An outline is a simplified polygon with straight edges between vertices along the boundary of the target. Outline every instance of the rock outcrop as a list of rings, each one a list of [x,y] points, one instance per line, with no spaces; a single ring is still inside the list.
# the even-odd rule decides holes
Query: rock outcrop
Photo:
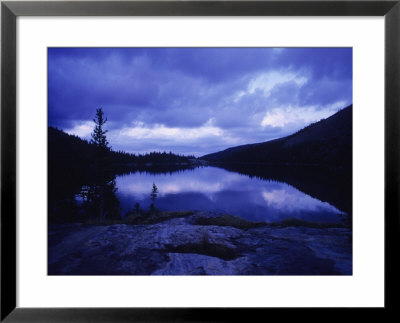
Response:
[[[169,219],[159,223],[135,225],[127,224],[103,225],[66,224],[49,226],[49,247],[48,270],[49,275],[352,275],[352,235],[350,230],[346,228],[274,227],[266,225],[242,228],[223,224],[216,221],[217,225],[198,225],[205,222],[199,220],[217,215],[204,212],[197,212],[189,216]]]

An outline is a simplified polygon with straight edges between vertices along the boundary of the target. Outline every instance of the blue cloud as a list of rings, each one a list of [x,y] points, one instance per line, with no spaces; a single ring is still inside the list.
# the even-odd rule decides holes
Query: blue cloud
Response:
[[[110,140],[113,147],[130,151],[172,150],[205,153],[237,144],[261,141],[279,137],[303,127],[313,120],[333,113],[339,108],[352,103],[352,48],[285,48],[277,50],[272,48],[48,48],[48,108],[49,124],[86,137],[90,131],[90,123],[97,107],[102,107],[109,120]],[[181,134],[180,129],[191,133],[191,140],[179,142],[173,139],[173,132]],[[147,134],[140,141],[124,136],[130,128],[131,133]],[[167,134],[165,141],[160,139],[163,132]]]

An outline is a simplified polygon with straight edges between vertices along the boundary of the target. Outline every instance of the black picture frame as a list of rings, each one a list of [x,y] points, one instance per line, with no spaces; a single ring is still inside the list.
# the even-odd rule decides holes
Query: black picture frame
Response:
[[[239,321],[255,321],[260,314],[265,319],[265,310],[272,311],[280,316],[279,320],[284,319],[287,314],[306,315],[312,320],[318,317],[308,311],[313,309],[279,308],[251,309],[237,308],[233,309],[223,308],[49,308],[16,308],[17,293],[16,288],[16,165],[17,161],[16,148],[17,125],[16,120],[16,22],[17,16],[260,16],[384,16],[385,22],[385,262],[385,307],[364,311],[371,318],[383,319],[381,315],[396,311],[397,306],[398,268],[395,264],[399,254],[399,202],[400,152],[399,148],[400,106],[400,0],[360,1],[336,1],[328,0],[306,1],[275,1],[264,0],[260,1],[64,1],[1,1],[1,8],[1,309],[1,321],[8,322],[134,322]],[[339,315],[337,309],[329,308],[323,315],[332,318]],[[361,309],[340,309],[348,312]]]

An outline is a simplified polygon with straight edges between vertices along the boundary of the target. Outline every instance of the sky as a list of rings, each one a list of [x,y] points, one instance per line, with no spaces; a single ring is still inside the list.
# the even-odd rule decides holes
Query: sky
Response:
[[[267,141],[288,135],[312,123],[328,117],[352,103],[352,48],[48,48],[48,124],[88,140],[94,127],[93,119],[97,108],[102,108],[108,120],[105,127],[108,131],[107,137],[112,149],[136,153],[144,153],[154,151],[171,151],[179,154],[200,156],[238,145]]]

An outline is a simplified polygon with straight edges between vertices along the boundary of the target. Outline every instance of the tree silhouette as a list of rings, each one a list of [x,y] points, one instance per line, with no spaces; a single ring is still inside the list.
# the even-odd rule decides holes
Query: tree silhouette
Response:
[[[156,211],[155,204],[154,205],[155,199],[156,199],[158,194],[158,189],[154,182],[152,188],[152,191],[150,195],[152,203],[151,202],[150,209],[151,213],[154,213]]]
[[[136,215],[140,215],[140,205],[137,201],[135,204],[135,213]]]
[[[118,204],[118,200],[112,192],[116,192],[115,185],[113,188],[113,180],[116,176],[134,171],[143,171],[153,174],[170,174],[187,169],[192,169],[197,166],[190,161],[196,158],[192,156],[186,156],[175,154],[171,152],[154,152],[143,154],[135,154],[122,151],[113,151],[108,141],[106,126],[108,121],[102,109],[96,109],[91,139],[87,140],[66,133],[59,129],[52,127],[48,127],[48,214],[50,222],[78,222],[87,220],[89,218],[119,217],[118,210],[111,211],[108,205]],[[105,205],[101,217],[99,212],[101,202]],[[138,213],[144,212],[140,207]],[[99,195],[104,196],[101,200]]]
[[[107,218],[119,218],[119,201],[115,194],[117,190],[115,182],[115,173],[112,166],[112,161],[109,153],[111,149],[106,137],[107,130],[104,129],[104,126],[107,121],[101,108],[96,110],[96,115],[94,119],[95,127],[91,135],[92,137],[90,143],[94,145],[95,147],[93,159],[93,184],[88,186],[86,194],[87,196],[85,206],[88,214],[102,221]]]
[[[96,115],[94,119],[93,120],[95,124],[95,127],[91,135],[92,139],[91,139],[90,143],[94,144],[98,149],[103,150],[108,150],[110,149],[109,144],[106,137],[106,133],[109,132],[103,128],[106,122],[107,122],[107,118],[104,118],[104,114],[101,108],[97,109],[96,110]]]

